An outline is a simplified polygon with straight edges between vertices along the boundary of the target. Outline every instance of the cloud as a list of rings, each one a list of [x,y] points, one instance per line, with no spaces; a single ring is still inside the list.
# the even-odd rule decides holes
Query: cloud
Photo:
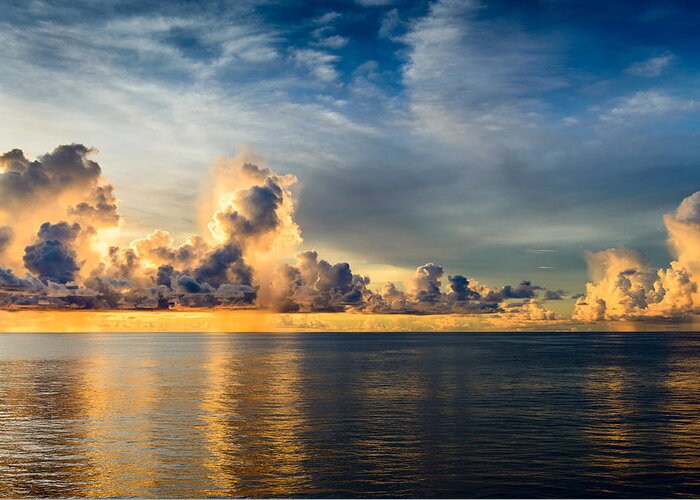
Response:
[[[443,267],[429,263],[417,268],[415,275],[409,278],[406,282],[407,293],[417,302],[434,302],[438,300],[441,294],[440,290],[441,284],[441,279],[443,275]]]
[[[315,78],[324,83],[332,83],[339,79],[339,72],[335,69],[334,64],[339,61],[339,57],[335,55],[312,49],[293,49],[291,52],[291,57],[298,65],[308,69]]]
[[[533,285],[529,280],[525,280],[515,287],[507,284],[501,291],[504,298],[513,299],[530,299],[536,297],[536,290],[542,290],[542,288],[536,285]]]
[[[398,30],[405,25],[405,24],[399,16],[398,9],[394,8],[387,12],[382,19],[378,35],[385,38],[391,38],[396,35]]]
[[[73,207],[69,207],[68,214],[75,216],[78,220],[85,221],[97,227],[105,227],[116,226],[120,221],[120,217],[117,207],[116,199],[113,193],[114,188],[111,184],[100,186],[95,186],[87,201],[82,201]]]
[[[39,239],[43,241],[50,240],[57,240],[66,243],[76,240],[80,232],[81,228],[79,224],[77,223],[70,224],[64,221],[54,224],[47,222],[40,226],[38,234]]]
[[[563,300],[568,293],[564,290],[558,289],[560,290],[546,290],[542,299],[544,301],[554,301]]]
[[[0,291],[15,291],[26,290],[33,291],[42,290],[45,285],[38,279],[29,275],[25,278],[18,278],[11,269],[0,267]]]
[[[490,288],[462,275],[448,275],[449,288],[445,293],[441,289],[444,272],[442,267],[430,262],[417,268],[414,275],[406,279],[406,293],[397,290],[393,283],[387,283],[381,291],[368,295],[364,309],[377,313],[442,314],[494,314],[515,315],[525,320],[525,310],[537,311],[531,319],[554,319],[554,313],[540,306],[535,299],[537,290],[543,289],[526,280],[515,287],[508,285],[501,288]],[[533,304],[526,307],[524,302],[513,303],[513,299],[524,299]]]
[[[510,322],[525,321],[551,321],[556,319],[556,316],[554,312],[545,308],[534,300],[528,300],[522,303],[510,304],[506,306],[507,315],[501,317],[502,319],[506,319]]]
[[[45,278],[56,277],[73,279],[81,264],[68,265],[74,249],[81,249],[88,273],[100,258],[93,248],[99,230],[118,226],[121,220],[113,193],[113,186],[104,180],[99,164],[89,158],[96,151],[81,144],[62,145],[32,161],[26,158],[22,150],[14,149],[0,156],[0,199],[4,200],[0,207],[0,224],[5,228],[3,234],[13,236],[4,240],[6,262],[17,271],[28,263]],[[70,270],[55,275],[56,269],[49,271],[48,254],[69,266]],[[25,260],[19,258],[25,248],[32,246]],[[39,245],[35,245],[37,226],[41,225]],[[80,241],[71,242],[71,249],[64,248],[68,239]],[[54,239],[62,244],[44,243]],[[51,220],[59,220],[59,224],[53,225]]]
[[[336,20],[343,15],[338,12],[334,11],[330,11],[322,15],[314,20],[315,24],[326,25]]]
[[[24,258],[23,258],[25,266],[28,270],[38,275],[40,279],[47,282],[52,281],[58,283],[67,283],[73,281],[80,267],[76,261],[77,257],[76,253],[63,242],[56,240],[46,240],[26,247]]]
[[[660,116],[672,113],[681,113],[693,111],[698,108],[698,101],[691,99],[682,99],[657,90],[651,90],[647,91],[640,91],[626,97],[619,99],[616,105],[604,113],[599,116],[600,120],[609,122],[618,121],[635,118]]]
[[[223,284],[232,282],[238,284],[250,285],[252,282],[252,269],[242,260],[242,252],[240,248],[234,244],[228,243],[214,250],[210,254],[206,255],[201,263],[194,271],[194,275],[197,280],[215,287],[219,287]]]
[[[664,55],[656,56],[645,60],[636,62],[630,65],[625,71],[627,73],[631,75],[643,77],[655,77],[660,76],[665,69],[670,65],[673,60],[673,56],[669,53]]]
[[[210,246],[201,235],[190,235],[181,246],[175,246],[173,237],[165,230],[156,230],[144,238],[135,240],[130,245],[146,265],[153,267],[167,265],[176,270],[188,269],[203,258],[206,253],[210,250]]]
[[[321,47],[332,49],[339,49],[345,47],[349,41],[349,39],[340,35],[332,35],[325,37],[321,38],[316,42],[314,44]]]
[[[664,220],[668,233],[668,246],[675,258],[668,268],[652,269],[646,257],[637,251],[624,248],[616,248],[590,253],[586,256],[592,281],[586,285],[586,294],[577,300],[573,315],[574,319],[591,321],[615,319],[682,318],[700,310],[700,297],[698,284],[700,280],[700,204],[700,191],[684,199],[674,213],[664,215]]]
[[[31,162],[26,158],[20,149],[15,149],[0,156],[0,167],[3,171],[0,175],[0,197],[6,210],[37,200],[41,196],[49,195],[60,196],[67,191],[94,187],[101,174],[100,166],[87,158],[91,150],[80,144],[58,146],[52,153],[48,153]]]
[[[281,285],[283,293],[278,293],[274,308],[281,311],[340,311],[345,310],[346,306],[362,306],[373,293],[368,290],[369,278],[353,274],[348,263],[331,264],[323,259],[319,259],[316,251],[305,251],[297,254],[295,265],[285,266],[282,275],[286,278]]]
[[[518,140],[532,134],[531,127],[538,123],[539,96],[548,91],[565,85],[561,76],[552,73],[554,54],[553,45],[528,35],[515,26],[496,28],[500,25],[479,22],[477,16],[484,6],[479,1],[441,0],[431,4],[427,15],[413,22],[411,28],[401,39],[409,48],[408,60],[403,69],[403,80],[411,100],[410,107],[420,130],[446,143],[458,144],[472,150],[485,152],[484,147],[500,144],[507,137],[506,144],[512,146]]]

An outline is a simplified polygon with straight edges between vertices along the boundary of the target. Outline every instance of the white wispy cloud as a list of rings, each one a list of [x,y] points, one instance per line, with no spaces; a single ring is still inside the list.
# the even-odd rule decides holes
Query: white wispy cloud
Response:
[[[334,35],[322,38],[321,38],[314,44],[317,46],[332,49],[339,49],[345,47],[349,41],[349,39],[340,35]]]
[[[684,113],[697,109],[699,104],[698,100],[676,97],[659,90],[650,90],[637,92],[629,96],[624,97],[618,100],[614,106],[599,116],[600,120],[605,121],[617,121],[624,120],[628,118],[648,116],[657,116],[672,113]]]
[[[323,25],[331,23],[337,19],[341,17],[341,14],[335,11],[330,11],[320,16],[314,20],[315,23]]]
[[[672,62],[674,58],[672,54],[667,54],[663,55],[657,56],[641,61],[635,62],[626,68],[625,72],[631,75],[645,77],[656,77],[661,75],[664,71]]]
[[[312,49],[295,49],[291,51],[291,57],[297,64],[306,68],[320,81],[326,83],[334,83],[340,75],[333,65],[340,59],[337,55],[329,54],[325,52]]]
[[[411,30],[401,38],[410,48],[408,60],[403,72],[404,81],[411,99],[410,105],[420,129],[444,140],[483,149],[485,136],[494,136],[508,130],[511,134],[508,139],[513,141],[538,121],[538,109],[542,105],[538,94],[559,87],[565,83],[549,69],[553,66],[553,45],[516,30],[507,30],[478,21],[475,16],[483,6],[476,1],[442,0],[432,4],[428,15],[413,24]]]

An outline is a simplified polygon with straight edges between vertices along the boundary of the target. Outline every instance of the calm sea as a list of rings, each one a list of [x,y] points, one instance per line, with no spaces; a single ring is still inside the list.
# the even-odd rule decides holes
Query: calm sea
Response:
[[[288,496],[347,497],[356,496],[633,497],[700,496],[700,335],[687,333],[543,334],[524,333],[424,334],[309,333],[304,334],[0,334],[0,496]]]

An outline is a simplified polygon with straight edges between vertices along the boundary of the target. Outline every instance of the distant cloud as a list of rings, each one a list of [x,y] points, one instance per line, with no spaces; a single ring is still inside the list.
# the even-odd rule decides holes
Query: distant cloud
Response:
[[[331,11],[315,19],[314,22],[317,24],[325,25],[330,23],[341,17],[341,14],[335,11]]]
[[[567,294],[565,290],[558,289],[560,290],[546,290],[542,298],[543,301],[550,301],[554,300],[556,301],[564,299]]]
[[[634,117],[663,115],[670,113],[682,113],[691,111],[697,109],[700,102],[692,99],[686,99],[673,96],[657,90],[635,92],[633,95],[619,99],[616,105],[598,117],[603,121],[614,121]]]
[[[333,35],[323,38],[319,39],[314,45],[327,48],[334,49],[338,49],[342,48],[347,45],[349,39],[345,37],[338,35]]]
[[[674,58],[671,54],[667,54],[659,56],[653,57],[648,59],[631,64],[625,71],[627,73],[631,75],[645,77],[656,77],[662,74],[662,73],[670,64]]]
[[[666,214],[664,222],[668,232],[669,247],[675,258],[668,268],[653,269],[648,260],[641,252],[623,247],[613,248],[597,252],[589,252],[586,257],[592,281],[587,284],[585,295],[577,300],[573,315],[574,319],[592,321],[626,319],[669,318],[683,318],[700,310],[700,191],[683,199],[675,212]]]

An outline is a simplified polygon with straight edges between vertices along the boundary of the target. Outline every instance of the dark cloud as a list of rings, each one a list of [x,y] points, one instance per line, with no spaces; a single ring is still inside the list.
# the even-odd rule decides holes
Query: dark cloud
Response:
[[[258,166],[252,163],[245,162],[241,169],[243,174],[247,177],[255,180],[259,182],[261,181],[265,181],[267,178],[272,176],[270,169]]]
[[[172,265],[162,265],[158,267],[156,278],[157,285],[170,286],[174,270]]]
[[[184,275],[177,278],[176,282],[177,288],[182,290],[184,294],[185,293],[199,293],[202,289],[201,285],[195,280],[191,277],[187,275]]]
[[[251,285],[253,280],[252,269],[243,261],[241,249],[236,244],[229,243],[218,248],[208,254],[194,271],[194,277],[198,282],[207,283],[212,286],[217,287],[225,283],[229,283]]]
[[[504,298],[509,299],[527,299],[536,297],[536,291],[543,288],[535,285],[534,285],[529,281],[525,280],[515,287],[508,285],[504,286],[501,291]]]
[[[33,277],[28,276],[25,278],[18,278],[11,269],[7,269],[0,266],[0,290],[4,291],[13,290],[11,291],[28,290],[39,290],[44,288],[44,284],[39,280]]]
[[[81,228],[79,224],[77,223],[70,224],[64,221],[54,224],[47,222],[41,225],[38,234],[39,239],[43,241],[51,240],[55,240],[67,243],[74,241],[80,232]]]
[[[275,306],[278,310],[291,311],[301,310],[308,311],[336,311],[343,310],[348,306],[363,306],[372,294],[368,288],[370,278],[353,274],[348,263],[341,263],[331,264],[323,259],[319,260],[317,252],[313,251],[306,251],[296,254],[296,266],[286,266],[282,272],[286,289],[286,293],[278,301]]]
[[[568,293],[564,290],[558,289],[560,290],[546,290],[542,298],[542,299],[546,301],[559,300],[563,300]]]
[[[280,222],[277,212],[278,207],[283,203],[282,189],[268,176],[264,186],[254,186],[240,193],[236,203],[241,210],[230,209],[219,213],[215,216],[219,222],[225,229],[229,237],[239,242],[244,242],[246,238],[253,237],[272,231],[278,226]]]
[[[53,152],[40,156],[36,161],[29,161],[20,149],[15,149],[0,156],[0,166],[4,171],[0,176],[0,197],[5,205],[12,205],[21,204],[40,195],[48,193],[53,197],[57,197],[63,192],[69,189],[83,187],[88,187],[96,183],[101,173],[99,165],[86,157],[92,150],[81,144],[59,145]]]
[[[119,223],[120,217],[115,197],[113,193],[114,189],[113,185],[95,186],[88,200],[79,203],[75,206],[68,209],[68,213],[82,219],[86,219],[99,227],[114,226]]]
[[[465,277],[461,275],[456,275],[447,277],[450,283],[450,290],[453,294],[454,300],[458,301],[477,300],[480,298],[480,294],[476,291],[469,288],[469,280]]]
[[[76,253],[62,242],[57,240],[46,240],[26,247],[23,259],[25,267],[30,271],[38,275],[42,281],[53,281],[59,283],[65,283],[73,281],[80,267],[76,261],[77,257]]]

